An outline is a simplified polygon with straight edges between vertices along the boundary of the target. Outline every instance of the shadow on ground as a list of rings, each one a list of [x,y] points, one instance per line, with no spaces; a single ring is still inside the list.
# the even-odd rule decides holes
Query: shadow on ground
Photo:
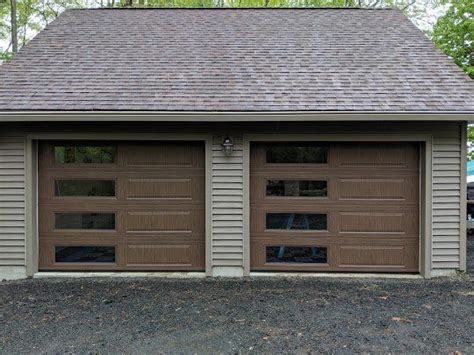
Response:
[[[474,234],[470,234],[472,235],[468,235],[467,242],[467,271],[472,275],[474,275]]]

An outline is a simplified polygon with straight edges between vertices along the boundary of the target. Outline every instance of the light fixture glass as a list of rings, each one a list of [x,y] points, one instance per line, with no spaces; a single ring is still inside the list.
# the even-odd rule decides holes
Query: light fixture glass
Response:
[[[222,149],[224,153],[225,156],[229,156],[233,153],[234,147],[233,141],[231,137],[230,138],[227,134],[223,141],[222,145]]]

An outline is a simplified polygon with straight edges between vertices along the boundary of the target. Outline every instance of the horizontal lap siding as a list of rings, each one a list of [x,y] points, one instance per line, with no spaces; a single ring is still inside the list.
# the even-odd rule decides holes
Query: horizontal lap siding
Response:
[[[212,244],[212,266],[217,267],[228,266],[239,267],[243,267],[243,161],[242,138],[234,135],[234,151],[231,156],[227,157],[223,154],[221,146],[224,136],[214,136],[212,150]]]
[[[461,131],[459,125],[451,124],[446,126],[444,130],[436,130],[433,135],[433,195],[432,244],[433,248],[432,253],[432,269],[455,269],[460,267],[460,249],[461,227],[461,219],[466,217],[461,215],[461,193],[466,193],[461,191],[461,180],[462,176],[461,171],[462,158],[462,153],[465,148],[461,146]]]
[[[25,266],[25,156],[25,140],[23,134],[7,133],[0,133],[0,266]]]
[[[445,123],[443,124],[418,124],[397,130],[401,133],[433,134],[433,212],[432,265],[433,269],[455,269],[460,267],[461,225],[461,199],[461,158],[461,124]],[[243,164],[242,137],[234,134],[235,150],[231,157],[225,157],[221,149],[222,135],[215,135],[212,148],[212,183],[211,224],[212,230],[211,251],[212,265],[216,267],[242,267],[244,263],[243,258]],[[24,165],[25,143],[21,133],[13,133],[4,130],[0,135],[0,265],[24,266],[25,262],[25,172]]]

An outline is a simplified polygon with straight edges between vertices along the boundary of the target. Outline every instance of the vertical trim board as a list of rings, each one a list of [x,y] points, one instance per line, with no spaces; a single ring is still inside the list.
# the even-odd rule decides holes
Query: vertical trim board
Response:
[[[460,238],[459,245],[443,243],[444,247],[443,249],[454,249],[459,248],[460,254],[460,264],[459,268],[462,272],[467,270],[467,207],[467,122],[463,122],[460,127],[461,143],[461,183],[460,188],[461,192],[460,197],[460,216]]]

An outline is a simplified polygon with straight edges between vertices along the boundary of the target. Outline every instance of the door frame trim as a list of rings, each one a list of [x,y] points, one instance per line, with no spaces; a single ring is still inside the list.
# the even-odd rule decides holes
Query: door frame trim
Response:
[[[212,149],[212,134],[190,134],[168,133],[97,133],[93,132],[85,133],[76,133],[62,132],[60,133],[27,133],[25,140],[26,145],[25,160],[25,213],[26,255],[26,275],[31,278],[38,272],[39,264],[38,191],[38,142],[45,140],[101,140],[108,141],[112,140],[117,141],[200,141],[205,143],[205,272],[206,276],[211,276],[212,272],[211,246],[212,234],[211,215]]]
[[[419,274],[425,278],[431,278],[432,260],[432,166],[432,152],[433,138],[431,134],[411,134],[394,132],[393,134],[270,134],[243,134],[243,194],[244,202],[243,231],[244,247],[243,251],[244,259],[244,276],[250,276],[250,156],[250,146],[252,142],[291,142],[300,141],[333,142],[410,142],[421,143],[420,152],[420,187],[419,206],[420,210],[419,217],[420,234],[419,247]]]

